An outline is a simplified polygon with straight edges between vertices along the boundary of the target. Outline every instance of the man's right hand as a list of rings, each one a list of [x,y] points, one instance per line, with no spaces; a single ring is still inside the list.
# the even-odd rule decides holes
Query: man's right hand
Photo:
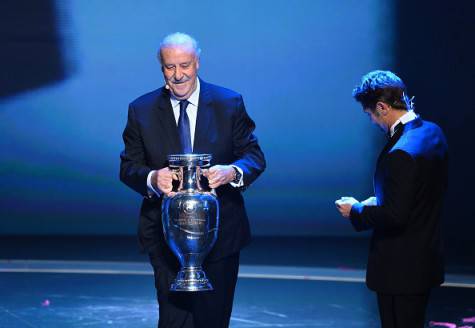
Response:
[[[156,170],[152,173],[151,182],[154,189],[158,190],[164,194],[168,196],[171,194],[173,186],[172,187],[172,182],[173,180],[177,180],[178,178],[174,172],[172,171],[167,167],[166,167],[159,170]]]

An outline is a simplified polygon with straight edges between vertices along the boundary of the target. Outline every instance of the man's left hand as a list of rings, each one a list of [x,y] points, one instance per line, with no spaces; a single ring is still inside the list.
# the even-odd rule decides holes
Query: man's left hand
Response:
[[[235,176],[235,171],[233,167],[229,165],[215,165],[208,169],[203,171],[203,175],[208,178],[210,188],[214,189],[231,182]]]
[[[350,217],[350,214],[352,206],[359,201],[352,197],[341,197],[340,199],[335,201],[335,204],[338,210],[343,217],[348,218]]]

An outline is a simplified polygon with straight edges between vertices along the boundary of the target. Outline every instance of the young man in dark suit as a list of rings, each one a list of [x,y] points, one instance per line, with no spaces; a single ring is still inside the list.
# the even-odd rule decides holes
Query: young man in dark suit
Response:
[[[228,327],[230,319],[239,264],[239,251],[250,242],[250,230],[241,190],[255,181],[265,168],[264,156],[253,133],[256,126],[246,112],[241,95],[231,90],[207,83],[198,78],[200,48],[191,36],[181,33],[176,33],[166,36],[160,46],[159,57],[166,86],[139,97],[129,105],[128,119],[123,135],[125,148],[121,155],[120,178],[125,184],[144,196],[139,219],[139,238],[142,248],[148,252],[154,272],[159,306],[159,328],[181,327],[209,328]],[[161,220],[161,204],[163,197],[171,192],[173,176],[168,167],[167,155],[181,153],[205,153],[213,155],[212,166],[206,172],[210,187],[215,189],[220,203],[220,224],[216,243],[203,264],[205,271],[213,286],[213,291],[188,293],[168,291],[179,268],[178,261],[165,243]]]
[[[374,188],[375,196],[360,202],[352,197],[343,197],[336,201],[337,208],[343,217],[348,218],[357,231],[373,229],[367,267],[366,282],[369,288],[376,291],[381,321],[383,328],[424,328],[425,313],[431,288],[438,286],[444,281],[444,269],[440,231],[442,206],[448,178],[448,157],[446,140],[442,131],[436,124],[423,120],[414,112],[403,81],[390,71],[373,71],[364,76],[361,83],[353,92],[353,96],[362,106],[365,113],[370,117],[371,121],[388,134],[389,140],[379,156],[374,177]]]

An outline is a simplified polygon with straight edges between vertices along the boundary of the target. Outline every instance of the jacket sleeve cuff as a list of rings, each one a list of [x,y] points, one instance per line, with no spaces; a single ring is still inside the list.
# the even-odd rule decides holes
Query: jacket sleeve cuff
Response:
[[[364,207],[363,203],[358,202],[358,203],[353,204],[350,213],[350,221],[356,231],[359,231],[366,230],[364,223],[363,223],[361,214],[362,214]]]
[[[241,175],[241,177],[238,183],[230,182],[230,184],[231,186],[236,188],[241,187],[244,185],[244,179],[243,170],[239,167],[235,165],[231,165],[231,166],[239,171]]]

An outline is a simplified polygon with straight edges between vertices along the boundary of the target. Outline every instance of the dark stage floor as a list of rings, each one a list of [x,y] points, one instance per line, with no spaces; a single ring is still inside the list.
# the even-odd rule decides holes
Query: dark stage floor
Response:
[[[107,327],[152,327],[156,325],[157,315],[152,273],[143,255],[137,254],[135,238],[123,237],[49,237],[2,237],[0,246],[0,328]],[[364,285],[364,267],[366,259],[367,240],[344,238],[257,238],[253,244],[242,253],[242,263],[231,323],[231,327],[379,327],[375,297]],[[470,260],[472,244],[454,247],[455,257],[450,257],[446,286],[434,290],[428,311],[429,327],[475,327],[475,264]],[[456,249],[463,246],[463,252]]]

